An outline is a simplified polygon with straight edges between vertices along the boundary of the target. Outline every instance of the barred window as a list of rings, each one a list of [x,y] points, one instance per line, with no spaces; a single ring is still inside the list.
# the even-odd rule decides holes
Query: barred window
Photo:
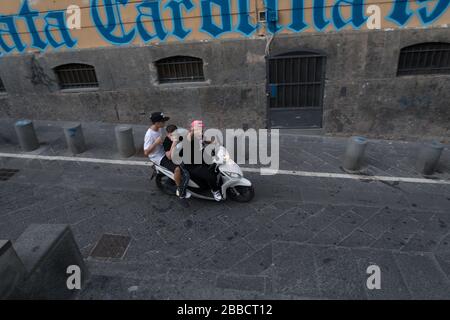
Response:
[[[1,77],[0,80],[0,94],[2,92],[6,92],[6,90],[3,83]]]
[[[410,46],[403,48],[400,53],[398,69],[397,75],[411,75],[434,74],[450,74],[450,43],[442,43],[437,42],[433,43],[423,43]]]
[[[85,64],[67,64],[56,67],[54,70],[57,76],[59,85],[61,89],[88,88],[93,88],[98,87],[98,82],[95,70],[93,66]]]
[[[157,68],[159,82],[162,83],[187,82],[205,81],[203,69],[203,60],[199,58],[184,56],[175,56],[173,57],[165,58],[160,60],[155,63]]]

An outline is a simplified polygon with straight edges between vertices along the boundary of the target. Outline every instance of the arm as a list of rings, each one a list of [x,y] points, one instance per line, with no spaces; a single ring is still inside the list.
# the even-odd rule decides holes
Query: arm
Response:
[[[158,137],[153,144],[152,144],[146,149],[144,149],[144,155],[147,156],[151,154],[155,149],[157,146],[162,144],[162,141],[161,137]]]
[[[166,152],[166,157],[170,160],[172,160],[172,153],[173,151],[176,147],[178,143],[177,141],[173,141],[171,147],[171,149],[170,150]]]

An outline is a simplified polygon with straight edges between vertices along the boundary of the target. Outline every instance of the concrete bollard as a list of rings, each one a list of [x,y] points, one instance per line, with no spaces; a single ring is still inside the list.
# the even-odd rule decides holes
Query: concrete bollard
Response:
[[[424,175],[432,175],[435,171],[439,161],[441,155],[444,148],[444,145],[437,141],[433,141],[430,143],[428,143],[423,146],[420,151],[419,156],[417,163],[417,167],[420,173]]]
[[[18,286],[10,297],[12,299],[33,299],[37,300],[72,299],[84,285],[89,277],[89,272],[83,258],[69,225],[50,224],[46,225],[31,224],[14,243],[14,248],[24,267],[27,274],[25,280]],[[77,282],[81,285],[77,288],[73,287]]]
[[[25,267],[20,259],[17,254],[10,241],[4,240],[0,240],[0,300],[8,299],[13,294],[17,287],[21,285],[26,277],[27,273]]]
[[[77,124],[68,125],[63,128],[64,130],[65,135],[67,144],[72,153],[75,154],[84,153],[82,152],[86,151],[86,147],[84,138],[82,128],[80,123],[75,123]]]
[[[347,147],[344,158],[343,165],[344,170],[352,171],[356,171],[360,169],[361,161],[363,157],[365,149],[367,145],[367,139],[363,137],[356,136],[349,139]]]
[[[21,147],[24,151],[31,151],[35,150],[39,148],[39,142],[36,135],[34,128],[33,122],[29,120],[20,120],[15,123],[15,129],[18,139],[19,143]]]
[[[117,126],[115,129],[115,133],[117,145],[119,152],[121,156],[127,158],[133,156],[136,152],[136,151],[133,134],[133,130],[131,127],[127,126]]]

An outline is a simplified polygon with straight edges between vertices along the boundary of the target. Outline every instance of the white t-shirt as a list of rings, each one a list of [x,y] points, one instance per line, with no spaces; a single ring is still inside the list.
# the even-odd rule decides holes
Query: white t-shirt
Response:
[[[158,130],[160,131],[155,131],[151,129],[148,129],[145,136],[144,143],[144,150],[149,148],[156,140],[157,138],[162,137],[162,129]],[[160,164],[161,159],[165,156],[165,153],[162,145],[157,145],[151,154],[148,156],[150,160],[157,164]]]

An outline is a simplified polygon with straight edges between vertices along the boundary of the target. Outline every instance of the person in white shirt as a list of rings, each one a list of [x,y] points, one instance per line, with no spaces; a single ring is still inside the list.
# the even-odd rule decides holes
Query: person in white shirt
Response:
[[[182,182],[182,174],[180,168],[176,165],[167,157],[163,147],[163,132],[166,122],[171,118],[164,116],[163,112],[155,112],[157,113],[152,113],[151,118],[152,124],[146,133],[144,141],[144,154],[153,162],[166,168],[174,173],[174,179],[177,186],[177,195],[181,198],[188,197],[191,195],[188,193],[183,193],[179,192],[179,188]]]

